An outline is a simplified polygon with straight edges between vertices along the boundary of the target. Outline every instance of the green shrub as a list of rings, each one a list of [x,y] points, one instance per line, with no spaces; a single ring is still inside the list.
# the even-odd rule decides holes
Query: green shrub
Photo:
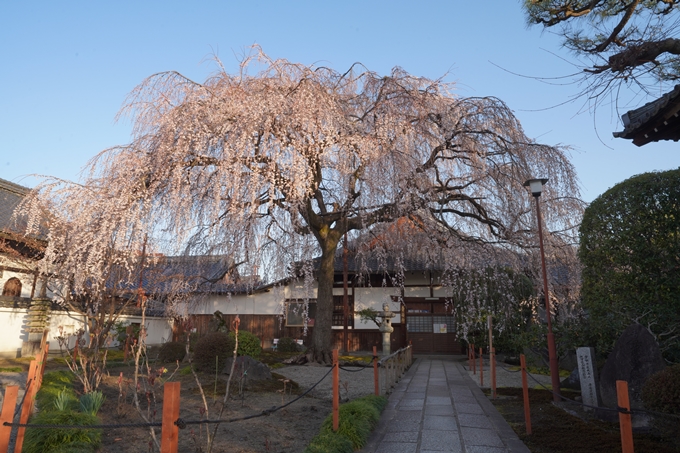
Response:
[[[158,356],[158,360],[162,363],[182,361],[186,354],[186,344],[178,342],[167,342],[161,346]]]
[[[55,371],[45,373],[41,387],[36,396],[36,404],[40,410],[50,411],[55,410],[55,402],[60,398],[63,400],[58,404],[64,404],[65,401],[68,401],[68,407],[73,410],[77,409],[78,403],[73,387],[75,377],[73,373],[69,371]]]
[[[276,350],[280,352],[286,353],[295,352],[299,351],[299,346],[296,341],[292,338],[288,337],[283,338],[279,339]]]
[[[99,410],[103,404],[105,397],[101,391],[94,391],[89,393],[85,394],[80,397],[80,406],[81,412],[90,414],[96,416]]]
[[[676,415],[680,415],[680,364],[676,364],[665,369],[651,376],[644,385],[641,394],[642,399],[646,408],[655,411]],[[678,420],[664,416],[655,416],[652,420],[652,426],[657,434],[668,440],[672,444],[680,451],[680,435],[678,432]]]
[[[387,404],[387,399],[381,396],[369,395],[341,405],[339,409],[339,429],[335,433],[332,428],[333,421],[332,414],[325,419],[320,430],[320,434],[313,439],[305,453],[331,453],[358,450],[363,447],[371,432],[379,421],[380,413]],[[342,439],[348,440],[351,450],[345,450],[345,443]]]
[[[250,332],[239,330],[238,345],[238,355],[246,355],[258,360],[262,351],[260,338]],[[233,345],[235,340],[235,335],[233,331],[228,333]]]
[[[195,351],[193,357],[193,361],[194,367],[198,370],[206,372],[215,372],[216,362],[216,357],[218,370],[221,370],[225,365],[227,359],[233,355],[234,343],[226,333],[218,332],[211,332],[199,338],[195,346]]]
[[[649,378],[643,387],[641,396],[646,408],[656,411],[672,414],[680,414],[680,364],[676,364],[656,373]]]
[[[344,436],[325,432],[314,437],[308,446],[304,451],[304,453],[352,453],[354,449],[350,440]]]
[[[94,452],[99,446],[101,439],[101,430],[91,429],[81,429],[77,428],[67,429],[32,428],[25,430],[25,438],[22,450],[26,453],[41,453],[45,452],[56,453],[77,453]],[[59,424],[81,426],[95,425],[99,423],[98,418],[92,414],[77,412],[71,410],[61,411],[41,411],[31,419],[31,424]]]

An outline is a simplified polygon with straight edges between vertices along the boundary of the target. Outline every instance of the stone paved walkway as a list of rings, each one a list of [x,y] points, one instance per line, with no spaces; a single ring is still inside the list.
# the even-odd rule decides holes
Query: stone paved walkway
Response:
[[[378,426],[361,453],[424,453],[447,452],[474,453],[529,453],[529,449],[525,446],[468,374],[461,361],[464,357],[418,357],[390,396],[388,405],[383,413]]]

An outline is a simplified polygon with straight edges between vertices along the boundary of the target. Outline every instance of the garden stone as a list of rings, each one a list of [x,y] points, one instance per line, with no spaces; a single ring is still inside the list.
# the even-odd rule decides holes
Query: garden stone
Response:
[[[272,379],[271,371],[268,366],[263,363],[256,360],[249,356],[238,356],[236,359],[236,364],[234,370],[234,376],[237,377],[242,376],[245,372],[245,376],[250,379],[255,381]],[[225,368],[223,370],[223,374],[230,374],[233,358],[230,357],[226,362]]]
[[[571,372],[569,376],[564,379],[560,384],[560,387],[573,390],[580,390],[581,388],[579,376],[579,372],[578,367]]]
[[[576,352],[578,363],[578,373],[579,385],[581,389],[582,402],[586,405],[583,409],[590,410],[594,407],[601,407],[601,399],[599,394],[598,377],[597,369],[595,361],[595,350],[591,347],[579,347]]]
[[[665,363],[658,344],[650,331],[639,323],[633,323],[622,334],[617,341],[612,352],[608,357],[600,375],[601,398],[604,405],[611,408],[617,408],[616,380],[628,381],[631,408],[636,409],[642,409],[641,393],[643,385],[651,375],[665,368]]]

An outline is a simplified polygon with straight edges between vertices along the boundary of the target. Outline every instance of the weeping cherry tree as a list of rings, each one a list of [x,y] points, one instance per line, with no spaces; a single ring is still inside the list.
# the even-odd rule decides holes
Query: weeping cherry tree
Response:
[[[132,276],[142,245],[153,251],[200,256],[223,255],[269,281],[286,276],[296,268],[292,263],[318,263],[313,270],[318,282],[317,311],[311,347],[316,361],[329,361],[331,345],[333,261],[344,233],[357,234],[416,215],[421,229],[445,240],[436,243],[448,249],[437,256],[460,257],[468,248],[450,249],[458,244],[475,244],[478,255],[485,245],[513,250],[535,245],[533,202],[522,183],[533,176],[551,178],[543,196],[546,224],[568,237],[581,216],[576,177],[564,148],[539,144],[528,138],[510,109],[501,100],[491,97],[459,97],[446,82],[413,76],[398,67],[384,77],[355,64],[347,72],[271,59],[256,48],[241,64],[238,73],[230,74],[218,63],[218,71],[201,84],[172,71],[151,76],[133,91],[121,113],[133,117],[132,143],[104,151],[90,162],[81,185],[50,181],[39,188],[33,204],[49,202],[54,218],[46,257],[58,262],[74,292],[96,292],[111,261],[124,263]]]

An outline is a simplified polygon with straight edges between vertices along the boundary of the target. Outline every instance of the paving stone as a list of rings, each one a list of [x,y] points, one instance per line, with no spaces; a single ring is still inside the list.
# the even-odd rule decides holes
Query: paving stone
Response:
[[[455,408],[458,413],[480,414],[484,414],[483,410],[478,404],[464,403],[457,403],[454,397],[454,404]]]
[[[414,408],[416,407],[421,409],[424,404],[425,400],[420,398],[416,398],[418,399],[404,399],[400,402],[399,407],[402,408],[412,407]]]
[[[461,427],[469,427],[489,429],[493,429],[493,425],[489,419],[486,415],[476,414],[471,414],[459,413],[458,416],[458,420]]]
[[[375,452],[376,453],[417,453],[417,443],[406,443],[392,442],[388,442],[382,441]]]
[[[442,405],[438,406],[439,405],[425,406],[425,415],[454,415],[454,411],[453,406],[449,405],[448,406]]]
[[[466,446],[465,453],[506,453],[510,451],[505,448],[494,447],[486,446]]]
[[[420,429],[420,421],[416,422],[405,420],[391,420],[387,425],[386,430],[391,433],[398,432],[413,432],[418,433]]]
[[[479,446],[504,447],[504,445],[502,441],[493,429],[486,429],[466,427],[461,427],[461,432],[463,440],[466,446],[471,446],[475,445]]]
[[[429,406],[430,405],[451,405],[451,398],[447,396],[428,396],[426,400],[426,404]]]
[[[459,395],[453,396],[452,394],[452,398],[454,402],[454,404],[456,403],[477,404],[477,401],[475,397],[471,395]]]
[[[462,451],[459,434],[453,431],[431,430],[424,429],[421,433],[421,440],[420,447],[421,451],[433,451],[458,452]]]
[[[419,431],[399,431],[397,432],[392,432],[388,435],[386,435],[383,441],[394,442],[417,443],[419,435]]]
[[[458,427],[455,417],[451,416],[429,415],[425,415],[423,422],[423,429],[434,430],[457,431]]]
[[[407,411],[399,410],[399,411],[394,418],[394,420],[405,421],[418,424],[421,421],[423,412],[420,410],[413,410]]]

